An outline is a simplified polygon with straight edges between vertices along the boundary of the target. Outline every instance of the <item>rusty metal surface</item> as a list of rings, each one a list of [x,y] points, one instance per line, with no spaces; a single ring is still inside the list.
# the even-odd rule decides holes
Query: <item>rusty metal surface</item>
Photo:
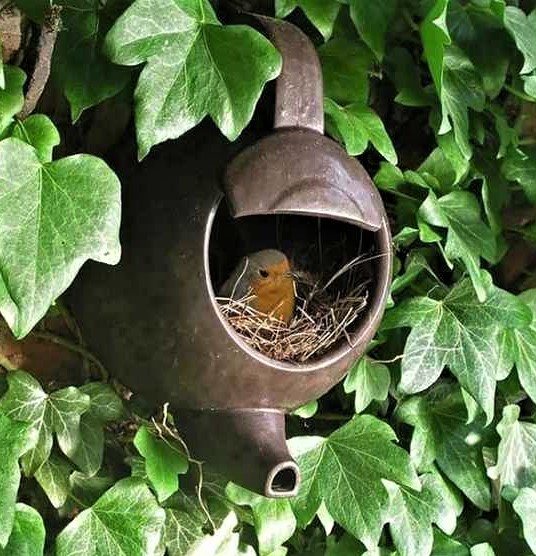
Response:
[[[281,72],[276,82],[276,97],[274,113],[274,128],[298,127],[304,129],[310,129],[320,133],[324,132],[323,88],[322,71],[316,51],[312,43],[304,33],[292,24],[264,16],[257,16],[267,35],[282,55],[283,63]]]
[[[381,229],[383,214],[383,205],[377,190],[368,174],[357,160],[348,156],[344,150],[332,140],[318,133],[302,129],[288,129],[277,131],[255,143],[237,156],[228,167],[224,177],[225,190],[233,215],[237,217],[256,214],[290,213],[329,217],[348,222],[373,231]]]

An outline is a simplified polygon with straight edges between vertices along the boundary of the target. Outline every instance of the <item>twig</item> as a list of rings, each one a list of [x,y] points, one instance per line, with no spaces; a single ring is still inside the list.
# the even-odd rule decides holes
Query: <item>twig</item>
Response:
[[[0,353],[0,366],[9,371],[17,370],[18,369],[14,366],[12,364],[7,357]]]
[[[34,110],[41,96],[50,75],[52,56],[57,36],[61,26],[61,21],[60,17],[61,7],[57,5],[52,6],[43,23],[38,41],[37,50],[37,54],[33,71],[26,93],[23,107],[17,117],[23,119],[29,116]]]
[[[183,450],[185,455],[190,463],[193,463],[198,468],[198,483],[196,486],[196,493],[198,501],[203,512],[206,516],[214,532],[216,530],[216,526],[204,501],[202,498],[202,491],[204,478],[202,466],[203,466],[203,462],[192,457],[186,444],[177,431],[170,428],[167,423],[168,419],[168,412],[169,404],[167,401],[163,407],[163,411],[162,426],[167,433],[178,442]],[[159,432],[162,437],[161,432],[155,420],[153,419],[153,423]]]
[[[104,366],[97,357],[84,347],[73,342],[63,337],[47,331],[40,331],[34,330],[31,334],[32,336],[46,340],[66,348],[81,355],[95,365],[95,366],[99,371],[102,381],[107,382],[110,375]]]

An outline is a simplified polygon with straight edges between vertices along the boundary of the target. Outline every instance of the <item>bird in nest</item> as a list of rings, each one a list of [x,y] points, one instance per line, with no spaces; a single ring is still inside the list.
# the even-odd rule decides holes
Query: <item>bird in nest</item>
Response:
[[[247,299],[247,304],[258,312],[274,317],[289,324],[293,316],[295,308],[295,284],[289,261],[285,254],[278,250],[272,249],[265,249],[243,257],[220,289],[219,296],[235,300]]]

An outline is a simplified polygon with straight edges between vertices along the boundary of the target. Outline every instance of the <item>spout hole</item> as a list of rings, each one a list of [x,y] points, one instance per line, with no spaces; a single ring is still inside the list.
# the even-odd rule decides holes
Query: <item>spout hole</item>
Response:
[[[299,484],[299,470],[295,463],[289,463],[279,467],[268,481],[266,495],[272,497],[286,497],[295,495],[297,492]]]

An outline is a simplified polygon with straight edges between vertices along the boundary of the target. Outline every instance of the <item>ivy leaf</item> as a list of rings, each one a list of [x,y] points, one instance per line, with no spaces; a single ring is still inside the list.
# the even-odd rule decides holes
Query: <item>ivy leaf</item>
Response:
[[[520,413],[519,405],[508,405],[503,410],[503,417],[497,426],[497,430],[501,438],[498,449],[497,465],[489,469],[489,476],[500,481],[501,486],[512,486],[518,488],[533,486],[536,482],[536,424],[518,420]]]
[[[408,50],[400,47],[393,47],[386,55],[385,63],[398,92],[395,101],[403,105],[413,107],[429,106],[433,103],[430,93],[422,87],[419,68]]]
[[[471,147],[469,141],[469,123],[468,108],[478,111],[483,111],[485,103],[485,97],[481,80],[469,58],[458,48],[452,45],[445,49],[443,61],[444,70],[442,78],[442,87],[439,94],[441,102],[442,118],[438,133],[443,135],[452,129],[458,146],[463,156],[468,160],[471,156]]]
[[[113,64],[104,57],[101,51],[104,38],[116,17],[115,11],[118,1],[102,2],[95,0],[60,0],[62,24],[62,29],[59,35],[54,49],[53,64],[53,75],[57,80],[70,104],[72,122],[77,121],[84,110],[118,94],[129,82],[131,73],[128,69]]]
[[[524,57],[524,64],[521,70],[520,74],[526,74],[536,69],[536,11],[534,11],[528,16],[519,8],[515,6],[506,6],[504,13],[504,23],[506,28],[512,36],[515,42],[517,47],[522,53]]]
[[[185,513],[180,514],[173,510],[166,510],[166,547],[170,556],[204,556],[209,554],[213,556],[255,556],[256,554],[253,548],[240,542],[240,536],[235,530],[239,522],[235,513],[231,511],[222,521],[212,535],[204,533],[198,522],[192,522],[189,515]]]
[[[484,510],[489,510],[491,502],[490,489],[481,450],[484,432],[484,421],[480,417],[467,424],[465,404],[460,389],[441,384],[426,395],[413,397],[401,404],[397,411],[397,415],[400,420],[414,427],[410,450],[412,460],[418,469],[429,470],[434,460],[445,475],[478,507]]]
[[[23,86],[26,80],[26,76],[24,72],[17,67],[7,65],[3,66],[5,86],[0,89],[0,139],[4,131],[12,121],[14,116],[22,109],[24,102]]]
[[[448,259],[458,259],[462,261],[470,276],[479,299],[484,302],[486,294],[486,285],[481,273],[479,261],[480,256],[493,263],[496,258],[497,248],[495,236],[489,227],[482,221],[480,207],[476,198],[473,194],[467,191],[454,191],[438,199],[431,190],[429,195],[419,209],[419,215],[429,224],[448,229],[445,247],[445,253]]]
[[[519,183],[531,203],[536,204],[536,150],[529,150],[523,151],[519,149],[510,149],[505,158],[502,167],[502,171],[507,179]]]
[[[178,475],[186,473],[188,469],[188,461],[185,455],[175,446],[166,439],[157,437],[145,426],[141,426],[137,432],[134,440],[134,444],[139,452],[145,459],[145,464],[147,475],[157,494],[158,499],[161,503],[178,490],[179,486]]]
[[[130,478],[121,480],[100,497],[94,505],[80,513],[57,537],[56,546],[57,556],[73,556],[78,553],[88,556],[116,556],[120,554],[131,556],[145,556],[153,554],[159,542],[165,518],[165,511],[158,506],[153,496],[145,484],[139,479]]]
[[[30,424],[15,422],[0,411],[0,458],[2,469],[0,476],[0,548],[5,547],[11,534],[15,520],[15,506],[20,480],[19,458],[31,449],[37,439],[35,431]]]
[[[180,491],[167,503],[164,539],[164,543],[170,556],[204,556],[209,554],[216,556],[255,556],[255,552],[252,548],[241,543],[239,533],[235,532],[238,521],[236,513],[228,508],[228,504],[224,503],[216,496],[206,496],[212,524],[209,524],[208,516],[202,510],[196,497],[186,495]],[[213,534],[207,533],[207,525],[212,525],[214,529]],[[212,493],[209,486],[205,493]]]
[[[497,2],[490,2],[477,8],[475,4],[463,5],[457,0],[453,0],[449,3],[448,20],[448,26],[453,41],[468,55],[482,79],[483,87],[487,95],[494,98],[499,94],[504,85],[511,56],[511,40],[503,26],[504,14],[504,4],[501,0]],[[486,44],[486,49],[482,48],[482,44]]]
[[[228,139],[234,140],[248,123],[266,82],[278,76],[281,66],[281,57],[273,45],[257,31],[245,26],[221,26],[208,0],[136,0],[116,22],[106,38],[105,48],[113,62],[125,65],[136,65],[147,62],[140,76],[135,93],[135,109],[139,154],[142,159],[153,145],[171,138],[177,138],[209,115]],[[167,14],[163,21],[162,14]]]
[[[336,521],[370,548],[377,546],[384,520],[382,512],[388,501],[386,492],[380,480],[385,479],[416,489],[420,489],[420,484],[406,452],[392,443],[397,437],[387,424],[369,415],[355,417],[348,423],[327,437],[297,437],[290,441],[291,450],[302,470],[302,481],[298,495],[291,502],[299,524],[308,524],[324,500],[327,510]]]
[[[437,529],[434,532],[434,542],[432,556],[470,556],[469,549],[464,545],[453,538],[447,536]]]
[[[318,404],[317,400],[313,400],[301,406],[294,410],[291,414],[299,417],[303,419],[307,419],[315,415],[318,410]]]
[[[384,321],[384,328],[407,326],[413,327],[405,344],[401,368],[402,375],[399,387],[402,392],[410,394],[425,390],[438,379],[444,367],[448,366],[463,387],[479,404],[485,412],[490,423],[493,417],[497,365],[499,360],[498,335],[503,327],[526,326],[531,318],[530,309],[513,295],[493,286],[489,275],[485,274],[484,279],[488,295],[485,302],[479,302],[470,281],[466,279],[459,282],[445,296],[438,300],[424,297],[407,300],[388,312]]]
[[[80,438],[76,451],[70,456],[73,462],[90,477],[94,476],[101,467],[103,457],[104,441],[104,425],[108,422],[120,419],[123,414],[123,405],[121,400],[110,386],[102,383],[89,383],[81,387],[80,391],[90,397],[90,405],[87,411],[81,416],[80,425]]]
[[[342,6],[337,0],[275,0],[275,16],[281,18],[285,18],[299,6],[307,17],[323,36],[324,40],[328,40],[332,34],[335,21]]]
[[[385,43],[387,31],[395,15],[398,2],[395,0],[387,0],[372,3],[366,0],[349,0],[351,18],[360,36],[375,54],[378,60],[382,60],[385,50]]]
[[[65,504],[70,490],[70,484],[69,477],[73,467],[62,457],[53,453],[41,466],[35,473],[35,478],[45,492],[51,503],[56,508],[60,508]]]
[[[388,520],[391,534],[395,545],[400,556],[413,556],[417,554],[426,556],[431,553],[433,542],[433,532],[432,523],[442,523],[442,515],[445,509],[445,505],[442,493],[437,487],[434,475],[421,476],[422,490],[418,493],[406,487],[399,486],[389,481],[383,481],[389,495],[389,501]],[[449,527],[448,533],[452,533],[455,528]]]
[[[520,383],[530,398],[536,402],[536,289],[524,291],[518,298],[523,302],[531,309],[533,318],[529,326],[521,327],[518,329],[505,331],[503,339],[503,356],[505,360],[504,364],[508,372],[514,363],[516,367]]]
[[[327,97],[324,104],[325,111],[328,118],[326,123],[331,134],[341,139],[345,145],[348,153],[352,156],[362,154],[370,141],[374,146],[391,164],[397,164],[397,156],[392,143],[379,116],[370,107],[355,103],[342,107]]]
[[[324,95],[337,102],[345,104],[355,102],[367,104],[369,95],[369,76],[373,63],[373,57],[369,49],[361,42],[344,38],[335,38],[320,47],[318,53],[322,66],[324,85]]]
[[[241,505],[249,505],[252,509],[254,519],[254,523],[259,543],[259,551],[261,556],[269,556],[283,545],[293,534],[296,528],[296,520],[288,499],[269,499],[251,492],[237,485],[230,483],[226,488],[226,493],[230,500],[236,504]]]
[[[40,514],[33,508],[22,503],[18,503],[14,506],[15,514],[15,518],[12,532],[8,542],[4,549],[0,547],[0,556],[42,556],[44,551],[45,539],[45,528]]]
[[[489,543],[481,543],[470,548],[470,552],[471,556],[495,556],[495,553],[492,547]]]
[[[519,494],[513,502],[513,507],[516,513],[520,516],[523,526],[523,534],[526,541],[533,553],[536,553],[536,489],[526,487],[521,489]]]
[[[80,415],[88,409],[90,400],[88,396],[80,392],[74,387],[69,387],[49,394],[45,393],[37,381],[30,375],[22,371],[11,371],[8,376],[9,389],[1,401],[1,408],[8,417],[31,424],[37,433],[37,444],[23,456],[22,462],[25,475],[32,476],[50,456],[53,441],[52,436],[54,431],[57,435],[58,443],[63,453],[70,457],[76,449],[79,439],[79,433]]]
[[[345,379],[343,386],[346,393],[355,392],[355,412],[359,413],[368,407],[373,400],[383,401],[387,398],[390,382],[390,375],[388,367],[366,356],[363,356],[351,369]]]
[[[435,0],[432,6],[423,21],[420,27],[421,38],[425,55],[438,95],[440,95],[443,87],[443,65],[445,48],[451,41],[446,21],[447,11],[449,0]]]
[[[0,143],[0,191],[2,198],[0,209],[0,233],[2,240],[0,247],[0,281],[4,282],[6,293],[0,296],[0,310],[17,338],[25,336],[45,313],[53,301],[68,287],[85,260],[90,259],[114,265],[119,260],[120,248],[118,237],[120,213],[120,185],[116,176],[102,160],[88,155],[77,155],[44,164],[40,161],[34,148],[16,139],[6,139]]]
[[[52,161],[52,155],[54,147],[60,144],[60,136],[53,122],[46,116],[42,114],[34,114],[23,120],[17,120],[13,129],[11,136],[27,143],[36,149],[40,161],[44,164]]]

